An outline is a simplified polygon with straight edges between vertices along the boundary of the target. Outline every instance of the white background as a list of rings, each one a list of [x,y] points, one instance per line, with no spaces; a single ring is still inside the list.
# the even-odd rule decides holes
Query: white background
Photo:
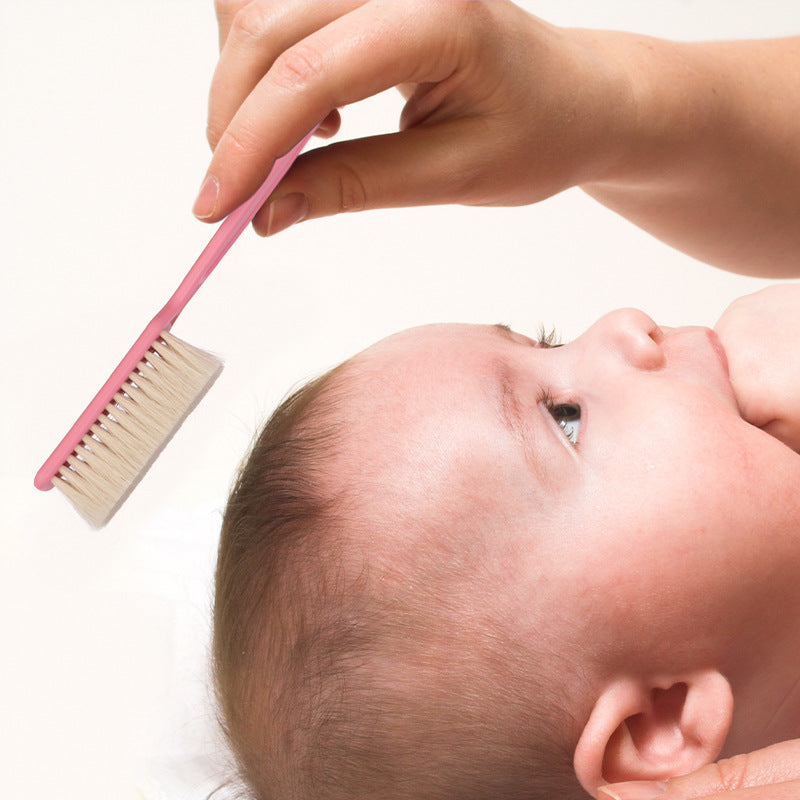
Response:
[[[255,429],[289,388],[397,329],[432,321],[506,322],[526,333],[554,323],[567,340],[611,308],[636,305],[664,324],[712,323],[730,300],[763,284],[715,270],[665,247],[575,191],[524,209],[439,208],[373,212],[305,224],[268,241],[246,232],[177,322],[177,335],[226,359],[223,375],[110,525],[100,532],[89,530],[59,494],[34,491],[33,474],[178,282],[212,232],[189,214],[209,157],[204,134],[207,89],[216,60],[216,26],[211,2],[172,0],[40,2],[0,3],[2,310],[3,354],[0,581],[0,757],[5,795],[16,798],[130,797],[134,786],[149,798],[200,798],[226,777],[206,690],[207,619],[217,531],[227,488]],[[683,39],[796,34],[800,21],[795,0],[754,3],[741,0],[544,0],[526,3],[530,10],[558,24],[618,28]],[[398,95],[387,94],[344,111],[344,137],[395,129],[401,105]]]

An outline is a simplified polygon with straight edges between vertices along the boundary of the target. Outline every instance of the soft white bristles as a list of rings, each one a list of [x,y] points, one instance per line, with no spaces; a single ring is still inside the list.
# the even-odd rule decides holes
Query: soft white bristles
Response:
[[[84,518],[94,527],[102,527],[119,508],[178,428],[208,390],[222,369],[222,362],[213,355],[192,346],[169,333],[163,332],[87,434],[51,482],[65,494]]]

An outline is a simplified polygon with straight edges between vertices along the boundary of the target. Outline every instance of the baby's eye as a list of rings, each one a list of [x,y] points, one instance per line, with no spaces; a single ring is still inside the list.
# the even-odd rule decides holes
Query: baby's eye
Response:
[[[560,404],[549,403],[546,408],[556,421],[566,437],[572,445],[577,445],[581,416],[581,409],[577,404],[569,403],[558,403]]]

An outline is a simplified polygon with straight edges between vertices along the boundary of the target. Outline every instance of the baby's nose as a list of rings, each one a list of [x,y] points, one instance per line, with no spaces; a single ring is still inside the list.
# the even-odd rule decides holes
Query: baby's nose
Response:
[[[605,349],[609,349],[616,355],[621,357],[632,367],[642,370],[657,370],[665,365],[665,357],[661,344],[664,338],[664,334],[657,324],[644,312],[634,309],[623,309],[609,313],[599,320],[590,330],[597,337],[597,343]]]

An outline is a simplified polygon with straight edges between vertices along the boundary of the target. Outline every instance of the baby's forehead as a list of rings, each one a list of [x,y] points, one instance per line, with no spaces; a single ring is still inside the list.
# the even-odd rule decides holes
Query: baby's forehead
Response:
[[[508,343],[509,337],[514,335],[507,326],[499,324],[437,323],[410,328],[382,339],[353,357],[349,363],[354,377],[363,372],[373,378],[387,372],[397,377],[399,369],[415,367],[414,372],[419,372],[421,368],[438,362],[446,364],[449,359],[458,358],[461,366],[466,366],[465,356],[489,351]]]
[[[491,356],[492,346],[501,342],[496,333],[492,333],[493,326],[446,323],[411,328],[383,339],[350,359],[342,375],[347,385],[348,403],[356,422],[378,424],[388,416],[397,423],[402,419],[413,421],[442,403],[453,404],[451,396],[456,390],[467,391],[477,387],[479,381],[476,377]]]
[[[372,356],[392,353],[397,354],[414,350],[419,347],[435,343],[448,343],[467,342],[481,336],[485,336],[490,329],[498,326],[464,323],[432,323],[408,328],[388,336],[376,342],[357,356],[368,355]]]
[[[335,471],[340,486],[359,486],[363,495],[382,505],[396,503],[438,513],[446,511],[440,503],[464,505],[463,493],[488,509],[495,494],[476,490],[490,485],[507,486],[517,479],[508,472],[521,470],[519,448],[509,441],[499,409],[497,380],[486,367],[492,360],[495,341],[503,344],[503,334],[490,325],[444,324],[411,329],[383,340],[351,359],[342,375],[341,448]]]
[[[515,549],[514,531],[541,512],[541,496],[531,489],[529,468],[517,441],[507,432],[496,405],[496,381],[484,374],[475,374],[463,364],[474,352],[488,345],[489,361],[496,341],[508,348],[507,334],[491,325],[430,325],[403,332],[381,341],[348,362],[342,385],[346,398],[346,417],[339,439],[342,446],[332,472],[334,493],[347,502],[347,518],[356,521],[348,537],[355,551],[392,567],[419,559],[437,564],[437,554],[448,551],[450,560],[470,559],[472,553],[494,551],[495,562],[513,566],[505,556],[505,548]]]

